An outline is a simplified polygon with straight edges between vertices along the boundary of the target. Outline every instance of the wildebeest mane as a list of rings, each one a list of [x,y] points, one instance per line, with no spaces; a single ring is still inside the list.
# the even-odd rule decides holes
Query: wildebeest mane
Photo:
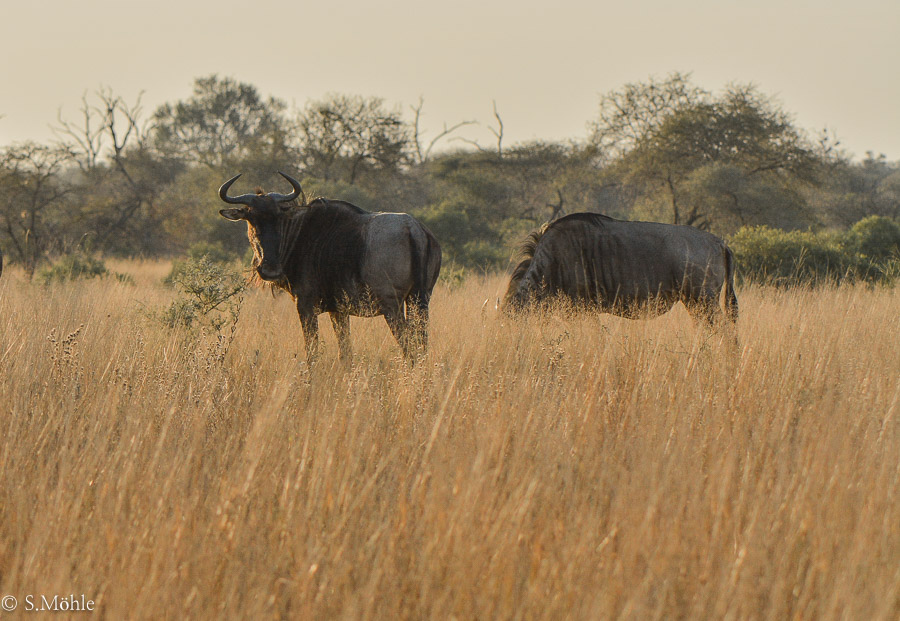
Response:
[[[342,206],[356,213],[362,214],[371,213],[347,201],[327,199],[323,197],[315,197],[304,206],[309,208],[326,207],[330,205],[335,205]]]
[[[507,302],[518,288],[520,282],[527,272],[532,262],[538,243],[550,224],[548,221],[540,229],[530,232],[518,249],[516,255],[519,260],[511,275],[510,282],[505,297]]]
[[[615,219],[599,213],[574,213],[545,223],[538,229],[531,232],[517,250],[516,256],[519,260],[511,275],[505,298],[508,303],[517,290],[520,283],[530,268],[537,247],[541,239],[548,229],[559,222],[573,220],[585,221],[595,224],[601,224],[604,220],[615,221]]]
[[[280,286],[289,290],[292,283],[296,283],[303,277],[307,278],[314,277],[320,302],[320,311],[335,311],[350,290],[362,281],[361,269],[365,245],[359,224],[358,215],[370,213],[346,201],[317,198],[295,210],[285,221],[284,234],[286,238],[282,256],[287,281]]]
[[[583,221],[602,226],[605,221],[617,222],[621,221],[606,215],[598,213],[584,213],[575,213],[567,215],[547,223],[545,227],[549,228],[551,226],[564,221]]]

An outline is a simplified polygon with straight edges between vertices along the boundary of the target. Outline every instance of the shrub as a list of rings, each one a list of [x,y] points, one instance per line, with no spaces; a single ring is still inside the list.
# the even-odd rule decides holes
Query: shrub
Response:
[[[860,221],[848,232],[785,231],[763,226],[741,228],[728,241],[735,255],[738,277],[745,280],[777,285],[806,284],[859,280],[891,282],[900,274],[900,228],[888,218],[872,217]]]
[[[185,269],[194,269],[194,267],[188,267],[188,263],[193,262],[194,265],[204,260],[216,264],[224,265],[234,262],[236,259],[235,255],[227,251],[221,243],[200,241],[192,245],[187,251],[185,259],[178,259],[174,261],[170,272],[163,280],[164,284],[173,285]]]
[[[203,256],[208,257],[211,261],[219,263],[228,263],[236,260],[238,256],[226,250],[222,243],[201,241],[191,245],[188,249],[186,255],[189,259],[200,260]]]
[[[869,216],[856,223],[849,231],[857,251],[864,257],[874,260],[885,260],[897,256],[900,252],[900,224],[893,220],[882,216]]]
[[[62,282],[74,280],[111,277],[115,278],[121,282],[132,283],[133,279],[130,276],[109,271],[101,259],[79,253],[75,253],[62,257],[52,265],[41,270],[38,275],[39,281],[48,285],[54,282]]]
[[[442,263],[439,277],[439,281],[451,289],[455,289],[461,286],[465,281],[467,273],[464,267],[451,260],[446,262]]]
[[[247,287],[246,280],[239,269],[230,265],[214,261],[205,255],[197,259],[189,258],[179,264],[167,278],[178,290],[180,295],[157,316],[161,322],[170,327],[181,326],[188,327],[203,326],[218,331],[229,322],[236,323],[242,300],[241,295]]]
[[[857,274],[857,262],[855,253],[846,249],[844,236],[837,233],[802,231],[784,231],[764,226],[740,228],[729,240],[729,244],[735,255],[740,278],[758,282],[780,285],[802,283],[806,284],[838,281]]]

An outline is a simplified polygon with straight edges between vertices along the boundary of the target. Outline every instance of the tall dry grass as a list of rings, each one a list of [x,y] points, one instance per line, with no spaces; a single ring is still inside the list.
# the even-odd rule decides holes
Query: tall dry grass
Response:
[[[649,322],[603,316],[551,314],[510,321],[480,307],[502,287],[502,278],[471,279],[457,290],[438,289],[432,305],[431,354],[414,368],[404,364],[383,320],[353,320],[353,367],[342,366],[327,317],[322,318],[324,353],[314,369],[305,365],[299,324],[287,298],[248,294],[231,342],[160,328],[141,310],[165,305],[174,295],[159,284],[165,265],[116,265],[135,276],[136,286],[100,280],[45,288],[5,272],[0,287],[0,593],[24,596],[86,594],[104,618],[267,618],[890,619],[900,616],[900,443],[900,290],[850,287],[787,291],[764,288],[742,289],[738,353],[722,337],[696,329],[682,308]]]

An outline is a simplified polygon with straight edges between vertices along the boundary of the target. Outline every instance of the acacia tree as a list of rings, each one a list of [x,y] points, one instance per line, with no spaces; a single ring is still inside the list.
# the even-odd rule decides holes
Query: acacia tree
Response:
[[[276,98],[264,99],[253,85],[212,75],[195,80],[192,96],[186,100],[161,106],[153,114],[153,145],[157,152],[168,157],[176,157],[187,163],[195,163],[217,170],[244,160],[260,159],[261,155],[277,163],[289,156],[287,144],[288,131],[284,116],[285,104]]]
[[[171,182],[179,166],[177,160],[161,158],[148,147],[153,124],[142,120],[141,95],[131,105],[108,88],[96,92],[93,99],[83,98],[80,123],[69,122],[60,115],[56,132],[71,155],[70,162],[76,165],[81,174],[73,177],[73,191],[79,195],[78,207],[73,210],[70,228],[90,237],[93,246],[101,250],[132,254],[158,250],[155,221],[159,214],[155,198],[162,187]]]
[[[355,184],[362,174],[373,171],[395,173],[411,160],[412,144],[412,129],[403,119],[398,109],[387,109],[382,98],[350,95],[332,95],[321,101],[311,102],[299,116],[297,123],[299,134],[299,149],[306,172],[327,181],[335,180]]]
[[[54,209],[62,208],[62,201],[71,191],[71,187],[61,181],[60,174],[72,157],[72,153],[64,147],[53,147],[28,142],[23,144],[9,147],[0,152],[0,185],[4,190],[0,199],[0,228],[5,239],[5,246],[12,259],[22,264],[28,279],[32,277],[38,263],[54,245],[61,242],[62,234],[59,224],[60,220],[52,213]]]
[[[652,77],[646,82],[628,83],[620,91],[612,91],[603,95],[600,100],[598,120],[589,124],[591,133],[589,141],[595,148],[602,161],[609,161],[621,157],[649,139],[659,128],[666,119],[678,110],[700,102],[709,96],[708,92],[691,84],[689,75],[676,72],[661,80]]]
[[[829,167],[828,174],[821,185],[811,190],[811,199],[821,206],[830,224],[847,227],[869,215],[878,215],[896,219],[900,218],[900,162],[888,162],[885,156],[868,152],[861,162],[851,162],[847,159],[842,159]]]
[[[636,200],[667,205],[672,223],[706,227],[723,225],[722,211],[742,222],[756,218],[763,205],[747,203],[754,196],[768,196],[767,192],[733,192],[736,176],[744,176],[743,186],[767,184],[781,188],[783,197],[792,197],[791,209],[798,213],[804,210],[800,193],[787,190],[790,184],[814,179],[817,161],[812,147],[793,125],[788,115],[752,86],[729,86],[718,99],[699,89],[691,89],[682,76],[677,75],[670,81],[641,88],[629,85],[625,93],[615,93],[605,99],[600,108],[608,112],[595,127],[594,139],[599,148],[613,154],[608,172],[633,191]],[[720,174],[700,175],[705,183],[698,183],[698,170],[713,166]]]

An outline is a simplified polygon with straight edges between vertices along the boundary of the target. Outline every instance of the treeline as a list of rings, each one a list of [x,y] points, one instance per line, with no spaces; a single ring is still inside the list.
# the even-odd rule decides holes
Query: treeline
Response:
[[[419,129],[424,104],[393,108],[377,97],[332,94],[297,111],[248,84],[214,75],[197,79],[191,96],[145,113],[139,100],[131,104],[108,89],[85,97],[78,118],[58,118],[53,144],[21,143],[0,148],[0,245],[8,261],[20,264],[30,276],[41,263],[75,252],[113,256],[168,257],[181,255],[197,243],[237,257],[245,255],[248,246],[242,230],[218,217],[217,186],[238,172],[245,173],[234,190],[251,192],[258,183],[268,190],[282,187],[275,171],[282,170],[301,180],[307,194],[343,198],[372,211],[408,211],[420,219],[440,238],[447,265],[487,269],[505,266],[522,235],[550,218],[577,211],[597,211],[616,217],[688,224],[740,239],[762,225],[778,231],[846,231],[870,215],[895,225],[900,215],[900,165],[870,154],[861,162],[850,161],[828,133],[811,135],[797,126],[781,107],[753,86],[730,86],[715,94],[695,86],[685,74],[631,84],[600,96],[597,117],[589,122],[585,136],[569,142],[544,141],[507,145],[500,110],[487,126],[494,139],[487,145],[466,138],[469,120],[445,127],[442,132],[428,136]]]

